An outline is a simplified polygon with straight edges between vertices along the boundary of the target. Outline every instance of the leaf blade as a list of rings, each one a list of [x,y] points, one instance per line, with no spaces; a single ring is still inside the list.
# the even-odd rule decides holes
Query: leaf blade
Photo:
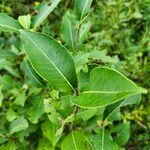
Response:
[[[85,108],[96,107],[103,107],[114,103],[120,100],[129,96],[130,95],[135,95],[139,93],[144,93],[146,92],[145,89],[138,87],[130,80],[124,76],[120,73],[115,70],[105,67],[101,68],[96,68],[92,70],[91,75],[90,81],[86,86],[82,88],[82,93],[78,96],[80,97],[74,97],[72,100],[72,102],[81,107],[87,107]]]
[[[40,8],[38,13],[35,17],[33,21],[33,26],[35,30],[39,25],[40,27],[40,25],[47,17],[54,9],[59,3],[61,0],[53,0],[51,6],[49,6],[46,4],[40,4]]]
[[[20,32],[17,30],[22,29],[21,25],[17,22],[18,21],[14,19],[5,14],[1,13],[0,14],[0,30],[10,32],[18,32],[16,33]]]
[[[56,89],[66,92],[71,93],[77,85],[77,79],[75,71],[74,62],[71,56],[67,50],[65,48],[52,38],[44,34],[40,34],[23,30],[21,30],[21,38],[24,42],[23,46],[30,61],[35,71],[50,84]],[[42,61],[39,62],[39,57]]]

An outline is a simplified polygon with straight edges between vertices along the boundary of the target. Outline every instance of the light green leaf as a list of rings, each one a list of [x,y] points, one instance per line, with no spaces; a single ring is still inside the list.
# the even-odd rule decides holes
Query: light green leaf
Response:
[[[21,66],[23,71],[25,72],[26,77],[29,81],[31,83],[35,86],[40,87],[38,86],[42,86],[43,88],[44,83],[43,79],[35,72],[31,65],[29,61],[25,60],[24,62],[23,60],[22,66]]]
[[[51,144],[48,140],[43,138],[44,139],[40,139],[39,142],[37,150],[54,150],[54,149]]]
[[[97,111],[97,109],[88,109],[77,113],[77,117],[76,115],[77,118],[81,118],[85,121],[89,119],[95,115]]]
[[[37,9],[38,13],[37,14],[33,20],[33,26],[35,30],[39,25],[40,27],[40,25],[48,16],[55,8],[61,0],[52,0],[51,5],[52,6],[48,6],[48,5],[43,3],[38,6]]]
[[[114,150],[118,150],[118,146],[117,145],[113,140],[110,134],[106,131],[105,130],[103,127],[98,135],[94,135],[91,141],[93,144],[95,150],[111,150],[109,149]]]
[[[25,103],[26,98],[25,91],[24,91],[20,93],[15,100],[14,103],[15,104],[19,105],[23,107]]]
[[[69,93],[71,93],[77,85],[77,78],[76,76],[74,63],[72,58],[68,51],[65,48],[52,38],[44,34],[40,34],[23,30],[21,30],[21,38],[23,42],[23,46],[30,61],[35,71],[49,83],[54,89]],[[39,59],[41,60],[43,61],[39,61]]]
[[[139,103],[141,99],[141,94],[137,94],[139,95],[134,95],[129,97],[125,99],[124,100],[121,105],[122,106],[131,105],[135,104],[139,104]]]
[[[133,18],[140,19],[143,17],[141,13],[137,11],[133,13],[132,16]]]
[[[38,97],[34,97],[32,100],[33,105],[28,113],[29,117],[29,120],[34,124],[38,123],[39,118],[44,114],[44,111],[43,100],[42,96],[36,96]]]
[[[76,69],[76,71],[78,74],[83,67],[83,65],[87,64],[89,61],[89,59],[90,53],[86,53],[82,51],[80,51],[74,58]]]
[[[10,130],[10,134],[14,134],[13,133],[21,131],[26,129],[27,127],[28,129],[28,123],[26,119],[22,116],[20,116],[20,117],[10,123],[9,130]]]
[[[71,150],[91,150],[91,148],[88,143],[87,140],[82,132],[78,131],[72,131],[63,141],[61,145],[61,150],[69,150],[71,147]]]
[[[11,121],[17,118],[17,114],[18,113],[14,112],[10,107],[7,112],[6,117],[8,121]]]
[[[1,84],[0,89],[0,108],[2,105],[3,97],[2,88],[3,86]]]
[[[15,19],[14,19],[5,14],[1,13],[0,14],[0,30],[10,32],[17,32],[18,34],[18,30],[23,28],[21,26]]]
[[[60,135],[58,136],[57,137],[56,132],[58,128],[56,125],[52,124],[52,122],[51,122],[47,120],[47,121],[44,122],[41,127],[42,129],[43,134],[45,138],[46,138],[50,141],[53,146],[55,146],[58,141],[60,137]]]
[[[66,42],[66,45],[70,48],[74,50],[76,46],[77,42],[77,35],[78,31],[75,24],[75,18],[73,18],[73,17],[68,11],[63,18],[61,28],[61,35],[62,39]]]
[[[20,24],[21,24],[23,28],[28,29],[30,28],[31,22],[31,17],[28,13],[28,15],[19,16],[18,20]]]
[[[91,71],[90,80],[90,82],[82,88],[82,92],[81,93],[78,97],[74,97],[72,100],[72,102],[81,107],[103,107],[114,103],[128,97],[132,95],[136,95],[142,93],[146,93],[146,90],[142,88],[138,87],[130,80],[117,71],[109,68],[104,67],[102,68],[96,68]]]
[[[93,0],[76,0],[75,2],[76,12],[78,16],[78,17],[80,20],[84,18],[87,13],[88,13],[91,6]]]
[[[2,145],[1,147],[0,145],[0,150],[16,150],[17,148],[17,146],[15,142],[11,141],[7,143]]]

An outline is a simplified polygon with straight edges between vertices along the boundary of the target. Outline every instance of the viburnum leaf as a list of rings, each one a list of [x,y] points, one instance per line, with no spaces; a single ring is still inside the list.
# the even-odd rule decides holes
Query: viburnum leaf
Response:
[[[91,71],[90,80],[88,84],[83,87],[79,96],[77,98],[77,96],[72,99],[72,102],[81,107],[85,107],[89,108],[96,107],[103,107],[114,103],[128,97],[132,95],[136,95],[142,93],[146,93],[146,90],[137,86],[137,85],[123,75],[117,71],[109,68],[104,67],[102,68],[97,67]]]
[[[72,93],[77,86],[77,79],[76,75],[74,62],[73,59],[68,51],[60,44],[55,40],[49,36],[46,35],[23,30],[20,31],[21,35],[21,38],[23,42],[23,46],[28,57],[35,71],[51,85],[54,89],[62,91],[68,93]]]

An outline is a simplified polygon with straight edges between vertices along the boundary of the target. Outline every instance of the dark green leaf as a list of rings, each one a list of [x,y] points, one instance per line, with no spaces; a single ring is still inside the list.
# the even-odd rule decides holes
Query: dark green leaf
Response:
[[[115,70],[108,68],[104,68],[96,68],[91,71],[91,76],[90,81],[86,86],[82,88],[82,92],[78,97],[74,97],[72,100],[72,102],[81,107],[103,107],[111,104],[121,100],[121,99],[134,95],[147,92],[146,91],[146,90],[136,86],[134,83],[120,73]]]
[[[77,85],[77,79],[75,71],[74,63],[72,58],[68,51],[61,45],[56,41],[50,37],[46,35],[27,31],[23,30],[21,30],[21,38],[23,42],[23,46],[30,61],[33,67],[36,71],[39,74],[53,87],[57,90],[63,91],[69,93],[71,93]],[[39,61],[39,59],[41,60],[43,61]]]

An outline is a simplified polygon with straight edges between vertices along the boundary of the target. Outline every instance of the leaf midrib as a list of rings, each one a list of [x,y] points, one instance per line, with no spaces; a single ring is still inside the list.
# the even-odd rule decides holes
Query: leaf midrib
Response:
[[[17,29],[7,25],[0,24],[1,27],[6,27],[14,30],[18,32],[18,30]]]
[[[57,67],[47,56],[35,42],[25,33],[24,34],[23,30],[20,31],[35,45],[42,53],[47,59],[54,67],[58,72],[64,79],[72,89],[74,92],[74,89],[67,79],[65,77]]]

